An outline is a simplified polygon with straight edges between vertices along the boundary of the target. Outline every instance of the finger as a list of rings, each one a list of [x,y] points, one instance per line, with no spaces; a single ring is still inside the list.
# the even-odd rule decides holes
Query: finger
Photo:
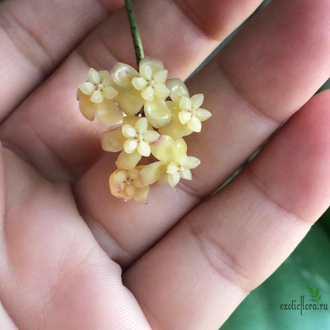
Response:
[[[32,90],[53,70],[82,38],[98,23],[121,6],[122,0],[108,0],[103,2],[91,0],[75,1],[50,1],[27,0],[23,1],[5,1],[0,4],[0,42],[1,48],[0,59],[1,63],[0,72],[1,93],[7,96],[0,99],[0,122],[4,119],[22,100]]]
[[[38,329],[53,330],[64,329],[71,330],[110,329],[132,329],[151,330],[134,297],[122,284],[120,267],[112,261],[108,257],[99,246],[78,212],[69,185],[49,183],[42,176],[5,148],[4,155],[5,200],[1,199],[5,206],[1,208],[1,216],[0,283],[0,298],[4,307],[20,330]],[[7,330],[11,328],[0,327]]]
[[[298,114],[294,116],[246,169],[231,183],[217,195],[202,204],[192,212],[159,243],[129,270],[124,276],[124,281],[134,294],[141,305],[152,327],[163,329],[218,329],[249,292],[262,283],[289,255],[308,231],[310,227],[326,209],[330,201],[330,189],[328,183],[330,176],[329,162],[330,158],[330,136],[328,129],[330,118],[329,108],[330,100],[330,93],[328,92],[312,99]]]
[[[179,219],[203,198],[216,189],[235,171],[280,124],[284,119],[289,117],[309,99],[330,73],[328,56],[330,48],[328,17],[330,6],[329,1],[319,1],[317,6],[313,1],[289,1],[272,2],[246,26],[213,62],[187,83],[193,94],[199,92],[206,93],[206,102],[205,107],[213,113],[213,117],[203,123],[203,133],[187,137],[188,155],[197,156],[203,163],[193,171],[193,180],[180,182],[179,187],[175,189],[168,187],[153,187],[150,192],[147,206],[138,206],[133,203],[125,204],[109,196],[108,177],[114,169],[113,156],[107,154],[77,183],[75,191],[82,211],[86,216],[92,229],[103,245],[107,252],[125,266],[149,248]],[[107,241],[102,225],[111,238]],[[268,95],[270,102],[266,104]],[[119,246],[113,245],[116,241]]]
[[[16,147],[32,161],[42,173],[53,178],[69,179],[74,180],[87,170],[101,154],[100,139],[100,128],[85,120],[79,112],[75,97],[78,84],[86,79],[86,75],[90,66],[100,69],[109,68],[118,60],[135,66],[134,52],[125,10],[123,9],[102,24],[71,56],[49,81],[24,103],[3,126],[0,133],[3,140]],[[224,37],[244,20],[259,4],[260,0],[234,2],[226,0],[216,1],[210,0],[206,1],[182,2],[184,1],[141,0],[135,5],[146,54],[163,59],[172,75],[184,78],[215,48]],[[188,8],[193,4],[196,15]],[[241,10],[236,11],[238,3]],[[19,134],[13,133],[13,127]],[[196,16],[198,24],[193,20]]]

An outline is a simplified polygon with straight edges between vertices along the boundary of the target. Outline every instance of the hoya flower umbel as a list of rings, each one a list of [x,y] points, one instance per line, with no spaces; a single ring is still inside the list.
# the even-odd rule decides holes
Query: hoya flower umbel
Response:
[[[118,169],[112,173],[109,180],[110,184],[111,193],[115,196],[122,199],[126,200],[133,199],[141,203],[145,203],[149,190],[149,186],[145,186],[141,184],[140,178],[140,170],[136,168],[135,169],[127,170]]]
[[[185,154],[180,154],[182,155],[177,156],[175,160],[170,163],[167,167],[168,180],[169,184],[173,187],[177,185],[181,178],[188,180],[192,180],[192,176],[191,169],[195,168],[200,164],[200,160],[198,158],[194,157],[189,157]]]
[[[134,126],[127,124],[122,127],[122,132],[125,138],[127,139],[124,144],[124,151],[129,154],[130,154],[136,151],[142,156],[149,157],[151,152],[150,143],[157,141],[160,135],[157,131],[152,130],[148,130],[148,123],[147,119],[143,117],[137,120]]]
[[[90,101],[94,103],[102,103],[106,99],[110,100],[116,97],[118,94],[117,90],[113,86],[113,81],[111,76],[109,72],[105,70],[99,72],[92,68],[88,72],[88,81],[80,84],[79,88],[83,94],[90,96]]]
[[[207,110],[200,108],[203,103],[204,99],[204,94],[196,94],[190,98],[183,96],[180,101],[179,106],[181,111],[178,114],[180,122],[184,125],[187,124],[188,128],[195,132],[200,132],[202,126],[201,122],[206,120],[213,115]]]
[[[139,69],[139,77],[134,77],[132,81],[133,86],[136,90],[141,91],[141,96],[147,101],[153,101],[155,97],[164,100],[168,97],[170,93],[168,89],[165,84],[167,79],[168,71],[164,69],[164,65],[160,60],[148,57],[146,57],[140,62]]]

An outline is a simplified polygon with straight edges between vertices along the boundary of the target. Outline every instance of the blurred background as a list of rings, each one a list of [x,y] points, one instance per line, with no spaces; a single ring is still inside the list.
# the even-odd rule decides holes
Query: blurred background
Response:
[[[236,310],[223,326],[219,330],[278,330],[282,329],[297,330],[308,330],[312,329],[325,330],[330,329],[330,219],[330,209],[328,209],[307,235],[298,247],[271,277],[249,295]],[[328,304],[328,311],[313,310],[311,311],[304,311],[301,316],[299,310],[281,310],[279,305],[291,303],[293,299],[299,304],[301,295],[305,295],[305,303],[312,303],[307,287],[308,285],[314,290],[319,289],[319,293],[322,297],[319,303]],[[244,23],[225,40],[210,56],[201,66],[199,69],[221,50],[242,27]],[[258,13],[265,6],[271,1],[266,0],[249,19]],[[330,79],[324,86],[320,87],[320,91],[325,89],[330,88]]]

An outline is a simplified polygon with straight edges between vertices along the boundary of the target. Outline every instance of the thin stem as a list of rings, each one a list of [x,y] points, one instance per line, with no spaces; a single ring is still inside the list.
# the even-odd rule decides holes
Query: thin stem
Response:
[[[138,68],[139,66],[140,61],[144,58],[144,53],[141,39],[139,31],[132,1],[133,0],[125,0],[125,4],[128,17],[134,45],[137,63]]]

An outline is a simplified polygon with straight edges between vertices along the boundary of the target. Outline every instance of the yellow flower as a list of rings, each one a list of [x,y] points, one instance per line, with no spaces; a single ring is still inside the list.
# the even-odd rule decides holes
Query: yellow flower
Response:
[[[130,199],[133,199],[138,202],[142,203],[146,203],[147,197],[149,190],[149,185],[145,186],[141,183],[140,178],[140,169],[144,167],[141,167],[128,170],[117,169],[116,171],[112,173],[109,180],[110,190],[113,195],[126,201]]]
[[[203,103],[204,99],[204,94],[196,94],[190,98],[183,96],[180,101],[179,106],[181,111],[178,114],[180,122],[184,125],[187,124],[188,128],[195,132],[200,132],[202,126],[201,122],[206,120],[213,115],[207,110],[200,108]]]
[[[192,180],[192,176],[191,169],[195,168],[200,164],[200,160],[198,158],[194,157],[189,157],[185,154],[184,154],[177,156],[174,161],[171,162],[167,167],[168,180],[169,184],[173,187],[177,185],[181,178],[188,180]]]
[[[90,101],[94,103],[102,103],[106,99],[114,99],[118,94],[117,90],[113,88],[114,83],[111,76],[109,72],[105,70],[97,72],[95,69],[91,68],[88,74],[88,81],[80,84],[79,87],[83,94],[90,96]]]
[[[100,123],[108,127],[115,125],[120,125],[123,121],[123,113],[117,104],[113,100],[118,93],[112,86],[114,84],[110,74],[108,71],[97,71],[91,68],[88,75],[88,82],[80,84],[77,94],[77,98],[79,102],[79,108],[84,117],[91,121],[95,119],[95,114]]]
[[[127,139],[124,144],[124,149],[126,153],[130,154],[137,150],[138,153],[142,156],[149,157],[151,152],[150,143],[157,141],[160,135],[159,133],[153,130],[148,130],[148,122],[146,118],[141,118],[136,121],[134,128],[132,125],[128,124],[122,127],[122,132],[125,138]]]
[[[161,60],[149,57],[145,57],[139,64],[139,77],[135,77],[132,79],[132,83],[135,89],[141,92],[141,96],[147,101],[153,101],[155,97],[164,100],[169,96],[169,91],[165,84],[167,79],[168,71],[164,69],[164,66]]]
[[[151,184],[158,181],[161,184],[168,183],[173,187],[177,185],[181,178],[188,180],[192,179],[191,169],[195,168],[200,164],[200,160],[194,157],[190,157],[186,156],[187,148],[186,144],[182,138],[175,140],[168,136],[163,136],[153,145],[152,150],[154,157],[160,160],[145,166],[141,171],[141,182],[144,184]]]

